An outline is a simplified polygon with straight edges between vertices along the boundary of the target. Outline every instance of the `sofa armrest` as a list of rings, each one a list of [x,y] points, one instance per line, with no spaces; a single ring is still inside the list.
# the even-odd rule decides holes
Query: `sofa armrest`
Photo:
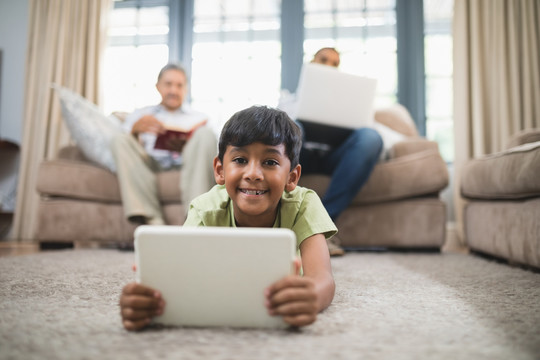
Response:
[[[36,188],[39,194],[45,197],[61,197],[76,200],[94,201],[106,203],[121,203],[121,198],[118,181],[115,175],[106,169],[96,166],[89,162],[85,161],[77,161],[62,159],[56,159],[42,162],[39,167],[38,178]]]
[[[514,147],[528,143],[540,141],[540,128],[536,128],[532,129],[527,129],[519,132],[512,136],[509,140],[506,146],[507,149],[510,149]]]
[[[540,140],[533,143],[529,143],[500,152],[469,160],[462,168],[461,173],[460,190],[463,197],[469,199],[502,200],[509,199],[522,199],[540,196],[540,183],[537,178],[540,173]]]
[[[57,159],[67,160],[78,161],[89,162],[89,161],[84,155],[80,149],[75,145],[68,145],[63,147],[59,150],[57,155]]]
[[[400,157],[429,150],[432,151],[439,151],[437,142],[427,140],[423,138],[411,138],[404,141],[399,142],[395,144],[390,151],[390,158],[396,158]]]

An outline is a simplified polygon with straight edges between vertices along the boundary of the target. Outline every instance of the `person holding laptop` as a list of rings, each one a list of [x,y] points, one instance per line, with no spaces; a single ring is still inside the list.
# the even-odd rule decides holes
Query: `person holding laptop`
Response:
[[[316,173],[331,175],[331,181],[323,198],[322,202],[334,222],[347,207],[366,182],[379,159],[383,146],[383,141],[379,133],[374,129],[367,127],[362,127],[351,131],[349,135],[338,145],[311,142],[304,137],[300,158],[303,174]],[[325,47],[316,52],[311,62],[338,68],[340,62],[340,54],[335,48]],[[282,97],[278,108],[285,111],[294,119],[295,103],[294,95],[287,98]],[[340,256],[344,254],[344,250],[339,245],[339,240],[336,236],[328,240],[328,246],[331,256]],[[333,93],[328,88],[328,97]]]
[[[305,326],[315,322],[318,313],[329,306],[334,297],[335,287],[326,240],[337,233],[337,229],[319,198],[314,191],[297,186],[301,173],[299,158],[301,148],[302,134],[298,125],[283,111],[262,106],[254,106],[235,113],[224,126],[219,140],[218,155],[213,161],[214,175],[217,185],[192,201],[184,226],[209,226],[275,228],[289,228],[295,233],[300,258],[296,262],[296,275],[287,276],[268,286],[264,294],[269,315],[281,316],[286,323],[293,326]],[[166,304],[159,291],[137,283],[131,283],[124,286],[120,299],[121,314],[124,327],[128,330],[138,330],[149,324],[152,318],[163,314]]]

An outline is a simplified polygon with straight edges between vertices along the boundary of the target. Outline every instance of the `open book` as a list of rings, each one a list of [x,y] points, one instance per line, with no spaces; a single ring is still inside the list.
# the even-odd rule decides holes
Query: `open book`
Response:
[[[157,136],[154,148],[159,149],[173,151],[175,150],[168,144],[172,141],[179,139],[189,139],[192,135],[195,130],[207,123],[207,118],[193,123],[185,127],[184,126],[170,125],[165,124],[166,132]]]

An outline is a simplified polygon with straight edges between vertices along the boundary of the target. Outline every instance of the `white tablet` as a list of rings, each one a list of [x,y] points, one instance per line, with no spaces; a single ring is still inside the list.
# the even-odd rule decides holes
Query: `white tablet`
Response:
[[[296,236],[290,229],[256,228],[198,227],[164,226],[139,226],[135,232],[135,253],[137,269],[137,281],[161,292],[166,303],[164,314],[155,318],[154,322],[166,325],[208,327],[218,326],[256,328],[278,328],[286,326],[282,318],[268,315],[264,302],[264,289],[281,278],[293,273],[296,250]]]

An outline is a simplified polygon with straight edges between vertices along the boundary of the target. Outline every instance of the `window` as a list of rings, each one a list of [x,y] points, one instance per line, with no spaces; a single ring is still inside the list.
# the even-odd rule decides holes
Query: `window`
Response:
[[[448,162],[452,162],[454,158],[453,113],[453,82],[452,77],[453,73],[452,58],[452,28],[453,0],[424,0],[424,25],[426,90],[426,135],[428,139],[436,141],[439,145],[442,157]]]
[[[307,62],[320,47],[335,46],[341,53],[341,70],[378,79],[376,107],[382,107],[400,101],[410,102],[412,114],[427,138],[438,142],[444,160],[453,161],[452,67],[452,38],[451,29],[453,0],[416,0],[405,3],[392,0],[116,0],[109,24],[109,45],[106,51],[103,77],[104,111],[109,112],[120,110],[127,111],[161,101],[155,86],[158,70],[171,59],[182,59],[191,75],[191,102],[193,107],[208,114],[218,129],[234,112],[253,104],[277,105],[282,87],[294,90],[302,61]],[[416,41],[422,34],[421,27],[411,35],[403,29],[422,22],[411,19],[409,11],[419,18],[423,6],[423,22],[425,72],[416,68],[419,62]],[[410,53],[398,55],[398,45]],[[403,96],[413,94],[417,97],[410,100],[403,100]]]
[[[130,112],[139,107],[160,103],[161,99],[155,87],[159,70],[168,62],[169,54],[168,40],[169,26],[169,12],[168,1],[153,2],[153,6],[145,7],[141,6],[144,2],[117,2],[109,17],[108,44],[105,51],[102,78],[103,109],[106,114],[116,111],[125,111]]]
[[[378,79],[377,89],[376,106],[384,106],[397,102],[397,54],[395,0],[358,1],[304,0],[305,20],[304,61],[309,62],[317,50],[323,47],[335,47],[340,53],[341,62],[340,69],[346,72]]]
[[[281,84],[280,78],[281,66],[280,15],[281,0],[196,0],[194,10],[193,42],[191,71],[192,77],[191,90],[193,108],[202,110],[220,125],[230,117],[234,112],[254,104],[277,106]]]

